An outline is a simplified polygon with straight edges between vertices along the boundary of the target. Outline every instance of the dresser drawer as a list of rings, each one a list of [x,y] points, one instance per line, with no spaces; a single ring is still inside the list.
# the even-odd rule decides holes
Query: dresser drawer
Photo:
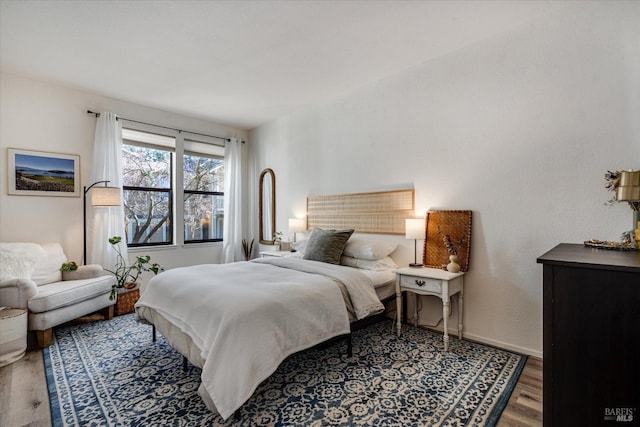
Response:
[[[400,283],[401,287],[405,288],[414,289],[418,291],[429,292],[441,293],[442,289],[441,280],[434,279],[415,276],[408,276],[402,275],[400,279]]]

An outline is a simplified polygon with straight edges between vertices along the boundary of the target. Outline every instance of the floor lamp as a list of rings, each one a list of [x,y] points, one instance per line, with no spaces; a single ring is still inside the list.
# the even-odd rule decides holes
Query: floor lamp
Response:
[[[105,180],[103,181],[98,181],[87,187],[83,187],[83,263],[87,265],[87,235],[86,202],[86,197],[89,190],[93,189],[91,201],[91,205],[97,207],[109,207],[120,206],[121,204],[120,187],[108,187],[107,184],[111,181]],[[104,183],[104,186],[95,187],[96,185]]]

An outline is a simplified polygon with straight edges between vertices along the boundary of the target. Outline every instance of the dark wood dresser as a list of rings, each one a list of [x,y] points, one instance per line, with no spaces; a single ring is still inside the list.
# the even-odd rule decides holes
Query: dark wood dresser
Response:
[[[588,248],[580,244],[560,244],[536,260],[543,265],[543,426],[617,426],[640,425],[640,251],[620,251]]]

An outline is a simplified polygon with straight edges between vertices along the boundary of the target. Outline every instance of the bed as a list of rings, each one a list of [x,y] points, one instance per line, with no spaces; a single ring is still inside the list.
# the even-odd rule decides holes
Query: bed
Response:
[[[154,277],[136,305],[136,317],[139,321],[151,323],[179,353],[202,370],[199,394],[210,409],[226,420],[251,396],[259,384],[272,374],[287,356],[341,336],[350,337],[351,330],[384,311],[383,301],[395,294],[395,264],[389,256],[397,245],[391,242],[349,237],[353,230],[325,230],[315,229],[307,241],[299,242],[294,256],[283,258],[270,257],[227,264],[200,265],[169,270]],[[336,248],[324,250],[334,242],[314,236],[333,236],[342,232],[343,243],[336,260]],[[328,263],[324,251],[332,254]]]

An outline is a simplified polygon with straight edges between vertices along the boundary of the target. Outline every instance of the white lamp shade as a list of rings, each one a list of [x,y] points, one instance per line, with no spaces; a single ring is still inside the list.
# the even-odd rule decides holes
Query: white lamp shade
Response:
[[[116,187],[92,187],[91,202],[91,206],[121,206],[120,188]]]
[[[289,232],[297,233],[300,232],[305,232],[306,230],[306,222],[304,218],[292,218],[288,220],[289,230]]]
[[[415,240],[420,239],[425,239],[426,234],[425,225],[425,218],[415,218],[411,219],[405,219],[405,230],[406,238]]]

